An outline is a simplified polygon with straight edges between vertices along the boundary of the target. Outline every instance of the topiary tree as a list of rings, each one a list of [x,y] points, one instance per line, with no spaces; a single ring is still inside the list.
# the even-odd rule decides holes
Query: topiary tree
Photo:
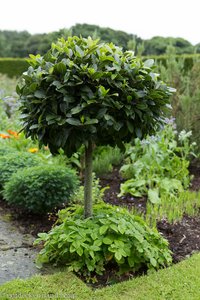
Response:
[[[84,213],[86,218],[92,215],[92,201],[91,197],[92,185],[92,153],[94,144],[107,145],[117,145],[123,149],[123,142],[128,142],[136,136],[140,138],[146,134],[154,133],[158,124],[161,124],[172,90],[160,80],[159,74],[154,73],[154,64],[153,60],[142,61],[134,56],[133,52],[129,51],[123,52],[122,49],[112,44],[104,43],[88,38],[81,38],[74,36],[67,39],[59,39],[57,43],[53,43],[50,50],[42,57],[30,55],[29,63],[31,67],[23,74],[21,84],[17,86],[17,91],[20,97],[22,116],[24,124],[23,129],[27,137],[39,140],[40,145],[48,145],[51,152],[56,153],[60,147],[69,156],[79,149],[81,145],[85,145],[85,194]]]

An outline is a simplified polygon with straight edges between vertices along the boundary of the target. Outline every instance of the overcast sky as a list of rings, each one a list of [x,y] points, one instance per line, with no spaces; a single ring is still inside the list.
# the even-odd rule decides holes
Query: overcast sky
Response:
[[[168,36],[185,38],[193,44],[200,43],[200,0],[30,0],[0,0],[0,30],[15,30],[19,31],[26,30],[32,33],[40,33],[56,31],[62,28],[69,28],[77,23],[87,23],[124,31],[128,33],[132,33],[144,39],[150,38],[154,36]]]

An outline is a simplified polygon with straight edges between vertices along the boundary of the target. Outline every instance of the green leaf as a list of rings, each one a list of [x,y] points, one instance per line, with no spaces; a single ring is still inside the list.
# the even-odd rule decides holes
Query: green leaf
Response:
[[[77,45],[75,45],[75,49],[77,54],[78,54],[79,57],[83,57],[84,55],[84,51]]]
[[[45,97],[46,95],[44,91],[42,90],[36,90],[34,93],[34,95],[35,97],[40,99]]]
[[[39,127],[39,124],[35,124],[31,126],[30,125],[30,130],[35,129]]]
[[[84,123],[85,125],[89,125],[96,124],[99,122],[97,119],[87,119]]]
[[[100,227],[99,232],[100,235],[103,235],[108,229],[109,228],[108,225],[104,225]]]
[[[66,70],[66,67],[64,63],[60,62],[57,64],[55,64],[54,69],[54,71],[61,74],[65,74]]]
[[[71,125],[78,126],[82,125],[82,122],[81,124],[80,120],[73,118],[68,118],[67,117],[66,122]]]
[[[153,59],[149,59],[145,61],[144,64],[145,67],[150,68],[154,65],[154,60]]]
[[[72,110],[71,108],[71,112],[72,116],[74,114],[76,114],[82,111],[84,109],[80,106],[78,106],[74,107]]]
[[[80,248],[76,249],[76,251],[80,257],[81,256],[83,255],[83,248],[82,247],[78,247]]]
[[[149,189],[148,192],[148,198],[152,204],[158,204],[162,201],[161,200],[159,196],[159,190],[157,189]]]
[[[113,239],[112,241],[109,237],[105,237],[103,240],[103,243],[108,245],[113,243]]]
[[[126,123],[128,128],[131,133],[135,132],[134,131],[134,127],[133,125],[129,120],[128,122],[128,119]]]
[[[121,260],[122,256],[121,252],[119,251],[121,250],[117,251],[116,251],[114,255],[115,255],[115,257],[119,262]]]
[[[150,259],[150,263],[154,266],[152,267],[156,267],[157,265],[157,260],[156,262],[155,258],[151,257]]]

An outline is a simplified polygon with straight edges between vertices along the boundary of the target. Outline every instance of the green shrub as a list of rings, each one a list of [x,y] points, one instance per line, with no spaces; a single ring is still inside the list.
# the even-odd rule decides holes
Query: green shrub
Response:
[[[16,148],[15,150],[14,148],[4,144],[4,143],[0,141],[0,157],[3,156],[4,156],[11,153],[16,152]]]
[[[73,208],[69,208],[60,213],[60,219],[61,224],[53,227],[49,233],[40,233],[38,238],[35,243],[45,242],[44,247],[39,254],[37,261],[38,265],[51,262],[53,263],[70,265],[70,270],[88,275],[92,272],[96,272],[98,274],[102,274],[106,267],[111,264],[121,272],[134,271],[138,270],[144,266],[150,269],[157,269],[161,266],[163,267],[169,265],[172,261],[167,241],[155,230],[150,229],[140,217],[132,215],[128,210],[105,204],[98,204],[94,206],[94,216],[83,220],[83,209],[79,206]]]
[[[30,153],[26,153],[15,151],[13,153],[9,153],[6,155],[0,156],[0,189],[3,189],[3,185],[7,182],[12,174],[17,172],[20,168],[30,167],[35,166],[42,162],[40,158]]]
[[[5,200],[9,203],[18,205],[26,210],[36,213],[42,213],[51,211],[53,208],[69,201],[70,196],[74,191],[78,184],[78,180],[74,171],[62,166],[48,165],[43,165],[35,167],[25,168],[12,175],[10,179],[5,185],[4,196]]]

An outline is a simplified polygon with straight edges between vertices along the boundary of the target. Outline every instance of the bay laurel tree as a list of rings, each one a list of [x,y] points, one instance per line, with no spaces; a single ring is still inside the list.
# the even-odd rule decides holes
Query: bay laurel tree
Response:
[[[23,128],[27,137],[39,140],[40,145],[48,145],[51,152],[56,153],[61,147],[68,156],[75,152],[84,144],[86,164],[85,173],[85,217],[91,216],[92,212],[91,186],[92,182],[92,155],[93,145],[117,145],[123,149],[123,142],[128,142],[135,137],[140,137],[155,132],[157,125],[161,123],[172,91],[167,85],[162,82],[159,75],[154,72],[154,60],[143,61],[135,57],[133,52],[125,51],[111,43],[102,43],[98,40],[74,36],[65,40],[61,38],[57,42],[52,44],[51,48],[44,56],[36,55],[30,55],[28,70],[22,76],[22,82],[16,87],[20,98],[22,117],[24,123]]]

